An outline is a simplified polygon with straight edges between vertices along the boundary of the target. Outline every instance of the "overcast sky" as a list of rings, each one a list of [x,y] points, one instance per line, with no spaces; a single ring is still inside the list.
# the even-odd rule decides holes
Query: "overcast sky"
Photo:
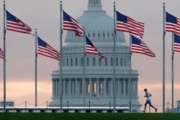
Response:
[[[117,10],[118,10],[127,15],[132,17],[137,20],[145,23],[145,33],[144,40],[147,44],[155,53],[157,57],[155,58],[151,58],[142,55],[134,54],[132,58],[133,68],[138,70],[140,75],[139,78],[139,94],[141,102],[143,101],[142,93],[142,89],[147,86],[152,92],[156,105],[157,103],[160,108],[161,104],[161,98],[157,97],[157,96],[161,95],[162,70],[162,18],[162,6],[163,0],[117,0]],[[16,100],[16,102],[20,104],[27,99],[33,99],[33,93],[34,67],[33,63],[34,57],[34,38],[33,36],[16,33],[7,31],[7,69],[8,91],[9,89],[8,97],[9,99]],[[12,13],[17,16],[26,23],[33,28],[38,28],[38,32],[40,36],[53,46],[58,49],[59,39],[59,0],[7,0],[7,9]],[[44,57],[39,57],[38,62],[38,67],[40,84],[41,88],[39,88],[41,92],[41,99],[45,99],[50,100],[51,96],[51,71],[58,69],[58,62]],[[87,4],[88,0],[64,0],[63,5],[65,10],[76,18],[82,15],[83,11],[87,9]],[[167,91],[168,95],[167,96],[168,102],[170,99],[170,94],[171,64],[171,33],[167,33],[166,40],[166,60],[167,70],[166,68]],[[180,18],[180,0],[166,0],[166,9],[171,13],[175,15]],[[180,91],[180,74],[177,73],[180,71],[180,54],[175,54],[175,73],[176,91]],[[113,0],[102,0],[103,5],[103,9],[106,10],[108,15],[111,16],[113,15]],[[3,17],[0,17],[0,37],[2,40],[2,25]],[[0,72],[1,88],[1,92],[2,90],[2,66]],[[3,16],[2,0],[0,2],[1,8],[0,16]],[[3,43],[1,39],[0,44],[1,48]],[[180,100],[180,95],[175,98]],[[4,65],[3,64],[1,59],[0,66]],[[21,94],[18,93],[23,90],[25,91]],[[19,90],[19,92],[15,92],[14,90]],[[2,92],[0,93],[2,101]],[[33,101],[31,100],[31,104]]]

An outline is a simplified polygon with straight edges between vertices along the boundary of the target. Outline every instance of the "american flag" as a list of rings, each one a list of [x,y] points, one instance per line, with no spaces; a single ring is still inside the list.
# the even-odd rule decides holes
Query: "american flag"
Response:
[[[4,53],[2,49],[0,47],[0,58],[3,59],[4,59]]]
[[[171,14],[167,12],[166,13],[166,31],[169,32],[173,32],[177,34],[180,34],[180,19]]]
[[[85,53],[88,55],[99,55],[97,56],[104,57],[102,55],[93,44],[87,36],[86,37],[86,42],[85,49]]]
[[[75,32],[76,36],[81,37],[85,36],[84,35],[84,31],[85,31],[83,27],[73,18],[64,11],[63,12],[63,22],[64,20],[63,25],[63,29],[68,31],[72,31]]]
[[[174,43],[173,47],[174,45],[173,50],[176,52],[180,52],[180,35],[174,34]]]
[[[131,52],[134,53],[138,53],[146,55],[151,57],[155,57],[155,55],[148,47],[141,39],[142,38],[138,38],[138,36],[134,37],[136,36],[131,36],[132,43],[131,46]]]
[[[60,56],[59,52],[54,48],[52,47],[44,41],[39,37],[38,38],[38,47],[37,54],[45,56],[51,58],[58,60],[59,60],[59,56]]]
[[[6,12],[7,26],[6,25],[7,29],[7,30],[17,32],[28,34],[30,34],[32,30],[31,27],[30,27],[15,16],[9,12],[7,10]]]
[[[117,11],[116,12],[116,22],[117,20],[116,25],[116,30],[118,31],[127,32],[131,34],[131,35],[135,35],[140,37],[143,38],[144,32],[144,23],[140,22],[137,21],[125,15],[124,15],[121,13]]]

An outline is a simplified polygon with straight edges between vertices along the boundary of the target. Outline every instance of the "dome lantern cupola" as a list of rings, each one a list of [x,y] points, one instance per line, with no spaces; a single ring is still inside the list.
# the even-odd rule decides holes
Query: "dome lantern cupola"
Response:
[[[94,11],[102,10],[102,5],[101,0],[89,0],[88,6],[88,10],[96,10]]]

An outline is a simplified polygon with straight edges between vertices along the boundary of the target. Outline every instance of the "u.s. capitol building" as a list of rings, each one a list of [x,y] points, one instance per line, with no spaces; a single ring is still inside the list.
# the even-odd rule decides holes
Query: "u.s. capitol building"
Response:
[[[132,105],[134,110],[139,110],[138,93],[138,71],[131,69],[131,56],[127,39],[126,41],[123,33],[117,32],[117,37],[115,51],[115,62],[113,62],[113,45],[114,25],[113,18],[108,16],[102,8],[101,0],[88,0],[88,8],[78,20],[81,25],[85,27],[87,36],[90,38],[99,51],[101,51],[105,57],[101,59],[97,56],[86,56],[85,63],[85,69],[83,65],[84,57],[84,40],[76,37],[73,32],[68,32],[65,39],[65,43],[63,46],[63,58],[62,60],[63,64],[62,68],[63,76],[63,106],[67,106],[67,104],[70,106],[88,106],[89,104],[92,106],[107,106],[113,105],[113,68],[115,63],[115,100],[116,106],[129,106],[129,100],[130,90],[132,90]],[[52,85],[53,90],[52,95],[52,100],[49,106],[59,106],[60,102],[60,96],[59,74],[59,70],[57,71],[53,71],[52,76]],[[85,72],[82,71],[85,70]]]

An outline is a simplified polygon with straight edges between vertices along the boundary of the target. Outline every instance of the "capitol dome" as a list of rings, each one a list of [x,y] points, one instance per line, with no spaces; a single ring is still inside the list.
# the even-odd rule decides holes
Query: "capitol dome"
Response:
[[[134,112],[139,110],[138,93],[138,71],[131,69],[131,54],[130,49],[126,41],[123,32],[117,32],[115,46],[115,52],[113,51],[114,31],[114,21],[112,17],[108,16],[102,8],[101,0],[88,0],[88,9],[84,12],[82,16],[78,18],[79,23],[85,28],[86,34],[97,48],[105,57],[102,60],[100,57],[92,55],[85,55],[84,52],[85,38],[77,38],[73,32],[67,32],[62,50],[61,56],[62,56],[61,60],[62,64],[61,68],[61,72],[59,70],[53,71],[52,76],[52,100],[49,106],[59,106],[61,86],[62,87],[63,97],[62,102],[61,100],[63,106],[76,106],[84,107],[88,106],[97,107],[109,107],[113,105],[120,108],[123,107],[129,107],[130,94],[131,96],[132,104]],[[60,85],[59,77],[60,75],[62,79],[62,85]],[[61,75],[58,73],[63,73]]]
[[[86,32],[86,34],[91,40],[99,43],[99,44],[103,42],[104,43],[108,43],[106,44],[112,43],[114,32],[114,21],[112,17],[108,16],[104,10],[102,9],[101,0],[90,0],[88,4],[88,9],[85,11],[84,12],[82,16],[81,16],[77,19],[81,25],[85,28]],[[83,39],[81,38],[75,38],[75,34],[71,32],[68,32],[66,37],[66,41],[64,42],[69,43],[70,41],[70,45],[73,42],[81,42],[82,44],[82,41],[76,40],[74,39]],[[117,35],[117,40],[116,42],[120,45],[125,45],[125,38],[123,33],[118,32]]]

